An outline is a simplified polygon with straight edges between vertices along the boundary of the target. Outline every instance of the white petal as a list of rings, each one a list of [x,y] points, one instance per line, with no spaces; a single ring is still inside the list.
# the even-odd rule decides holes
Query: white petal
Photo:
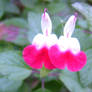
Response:
[[[65,25],[64,30],[64,36],[67,37],[71,37],[72,33],[74,32],[75,26],[75,25],[77,18],[76,16],[72,15],[68,20]]]
[[[42,14],[41,25],[42,31],[44,35],[49,35],[52,31],[52,23],[50,18],[47,12],[45,12]]]
[[[32,43],[34,45],[36,45],[37,49],[40,49],[44,47],[45,45],[47,48],[51,48],[50,47],[58,42],[57,36],[53,34],[48,36],[42,35],[43,34],[39,34],[35,36]]]
[[[57,44],[58,40],[57,36],[54,34],[52,34],[46,37],[46,44],[48,47],[49,48],[54,45]]]
[[[45,39],[44,35],[40,34],[37,34],[34,38],[32,44],[35,45],[36,45],[37,49],[38,49],[42,48],[45,44]]]
[[[69,50],[73,53],[75,54],[79,52],[80,50],[80,44],[78,40],[76,39],[78,38],[67,38],[63,36],[62,35],[59,39],[58,44],[61,51],[65,51]]]

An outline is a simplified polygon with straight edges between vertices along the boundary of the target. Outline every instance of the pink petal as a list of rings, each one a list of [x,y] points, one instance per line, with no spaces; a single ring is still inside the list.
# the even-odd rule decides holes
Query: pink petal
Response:
[[[43,64],[47,69],[53,69],[56,68],[52,65],[48,55],[48,49],[45,47],[41,48],[43,49],[38,50],[37,51],[36,46],[32,45],[28,45],[30,46],[25,47],[23,53],[23,57],[25,62],[31,67],[35,69],[39,69],[42,68]]]
[[[87,61],[87,59],[86,54],[82,51],[75,55],[73,54],[69,51],[67,51],[66,54],[67,62],[67,66],[68,70],[72,71],[73,72],[80,71],[85,65]]]
[[[55,45],[51,47],[49,51],[49,55],[52,63],[54,66],[60,69],[65,69],[65,67],[66,63],[65,60],[66,56],[65,58],[64,53],[61,53],[57,45]]]
[[[70,51],[69,50],[64,52],[61,52],[57,45],[55,45],[51,47],[49,51],[49,55],[52,63],[55,67],[59,69],[64,69],[67,65],[68,70],[74,72],[81,70],[85,65],[87,60],[86,54],[83,52],[82,51],[77,54],[74,54]]]

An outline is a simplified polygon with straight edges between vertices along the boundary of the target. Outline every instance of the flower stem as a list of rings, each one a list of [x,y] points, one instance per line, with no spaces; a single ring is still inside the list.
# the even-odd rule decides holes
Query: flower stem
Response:
[[[45,82],[43,77],[41,83],[42,81],[42,88],[43,92],[45,91]]]

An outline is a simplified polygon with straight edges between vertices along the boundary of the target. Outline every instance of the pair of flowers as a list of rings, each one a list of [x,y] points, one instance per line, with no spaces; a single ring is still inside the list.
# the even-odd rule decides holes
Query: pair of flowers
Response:
[[[76,15],[72,15],[69,19],[65,25],[63,34],[65,35],[59,37],[59,40],[55,34],[51,34],[52,30],[52,23],[50,18],[47,12],[45,10],[43,14],[42,13],[41,26],[43,34],[40,34],[40,33],[35,36],[32,42],[32,45],[30,45],[24,48],[23,53],[23,57],[25,62],[31,67],[35,69],[40,69],[44,66],[45,68],[50,70],[58,68],[59,69],[63,69],[67,68],[70,71],[75,72],[80,70],[85,66],[87,59],[86,54],[82,51],[80,51],[80,45],[78,39],[76,38],[71,37],[71,36],[74,31],[75,25],[77,18],[77,16]]]

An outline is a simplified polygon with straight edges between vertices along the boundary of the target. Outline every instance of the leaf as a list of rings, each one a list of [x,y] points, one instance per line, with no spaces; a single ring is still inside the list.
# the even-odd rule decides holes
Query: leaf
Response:
[[[2,22],[8,26],[12,25],[17,27],[22,28],[28,29],[28,24],[26,20],[22,18],[10,18],[12,19],[7,19]]]
[[[28,25],[27,21],[22,18],[10,18],[12,19],[8,19],[2,22],[6,25],[0,30],[3,30],[3,33],[5,31],[3,38],[4,36],[3,40],[4,38],[4,40],[12,42],[19,45],[28,45],[29,43],[29,42],[27,38],[28,29]]]
[[[91,32],[92,30],[92,6],[89,5],[85,3],[77,2],[71,5],[82,14],[86,19],[88,23],[89,29]]]
[[[25,29],[14,26],[13,25],[7,26],[6,25],[2,23],[0,26],[0,40],[3,40],[14,43],[18,45],[28,45],[29,43],[28,39],[27,38],[27,32],[29,32]]]
[[[58,37],[62,35],[61,34],[63,30],[63,21],[60,17],[56,16],[52,16],[51,18],[52,22],[52,25],[53,31]]]
[[[15,14],[19,14],[20,12],[17,6],[14,4],[10,2],[7,2],[6,5],[5,10],[3,11]]]
[[[6,0],[0,0],[0,11],[4,11],[6,3]]]
[[[0,11],[1,11],[5,13],[6,12],[15,14],[19,14],[20,12],[17,6],[12,3],[8,0],[0,0]]]
[[[70,0],[70,3],[73,3],[77,1],[80,2],[85,2],[87,0]]]
[[[62,10],[66,8],[67,4],[63,1],[60,2],[59,0],[58,1],[52,0],[45,0],[41,1],[33,0],[21,0],[21,2],[25,7],[30,9],[31,10],[32,8],[33,11],[40,12],[40,14],[43,9],[44,11],[44,8],[47,8],[51,14],[55,14],[62,11]],[[47,2],[47,4],[43,4],[46,3]]]
[[[18,50],[19,47],[16,47],[15,49],[15,45],[14,45],[10,43],[8,43],[4,41],[0,41],[0,53],[4,51],[11,50]]]
[[[11,80],[4,78],[0,78],[0,92],[15,92],[19,89],[22,84],[22,81],[18,80],[17,81],[13,80]]]
[[[92,91],[92,88],[90,88],[88,86],[85,85],[89,82],[87,80],[88,77],[87,77],[88,76],[88,73],[84,72],[84,74],[80,74],[81,71],[80,72],[69,72],[68,70],[64,70],[61,72],[60,79],[71,92],[91,92]],[[85,78],[84,79],[82,79],[83,76],[85,76]],[[87,51],[86,53],[88,53]],[[84,75],[84,74],[86,74]],[[92,51],[92,50],[91,50]],[[85,67],[84,67],[85,68]],[[86,75],[86,76],[85,75]],[[89,75],[90,76],[90,75]],[[92,77],[91,77],[92,78]],[[90,80],[91,80],[91,79]],[[86,82],[87,82],[87,83]]]
[[[63,85],[62,84],[59,79],[58,81],[58,79],[59,78],[46,82],[45,80],[45,88],[52,91],[53,92],[60,92],[61,89]],[[50,76],[49,77],[50,79]]]
[[[33,8],[34,4],[37,0],[20,0],[23,5],[28,8]]]
[[[6,51],[1,53],[0,54],[0,73],[6,77],[6,78],[14,80],[23,80],[30,76],[31,72],[31,70],[26,67],[26,65],[23,60],[21,56],[18,55],[18,52],[14,51]]]
[[[60,12],[66,8],[67,4],[68,3],[64,3],[62,0],[61,2],[57,1],[59,2],[54,2],[47,5],[47,7],[50,13],[52,14],[56,14]]]
[[[28,34],[27,36],[28,30],[23,29],[19,29],[18,35],[15,34],[15,36],[16,36],[14,40],[12,38],[11,40],[11,36],[14,34],[11,32],[13,34],[10,35],[10,39],[6,41],[9,41],[18,45],[23,46],[21,45],[26,45],[30,44],[27,38]],[[12,29],[11,31],[13,31]],[[15,29],[15,31],[16,31],[16,30]]]
[[[81,28],[86,29],[88,28],[88,24],[87,21],[82,18],[78,18],[78,24]]]
[[[44,90],[40,88],[41,89],[38,89],[35,91],[32,92],[52,92],[46,89],[44,89]]]
[[[29,87],[31,86],[25,83],[23,83],[23,84],[17,92],[30,92],[31,88]]]
[[[92,35],[88,33],[86,32],[88,31],[83,31],[83,29],[77,28],[76,29],[73,35],[73,37],[79,38],[78,39],[80,43],[81,49],[82,50],[86,50],[90,48],[92,48]],[[86,39],[86,40],[85,41],[85,39]]]
[[[85,3],[81,2],[77,2],[71,5],[73,6],[73,7],[83,14],[87,19],[88,16],[89,18],[91,14],[90,11],[92,11],[91,9],[92,7],[89,5]]]
[[[0,10],[0,20],[4,14],[4,12]]]
[[[81,83],[85,86],[83,87],[87,87],[91,84],[92,86],[92,49],[90,49],[86,51],[87,57],[87,63],[85,67],[78,73],[80,73],[80,77]]]
[[[79,84],[78,76],[76,72],[71,72],[64,70],[61,74],[60,79],[71,92],[84,92],[83,87],[82,89],[80,82]]]
[[[92,3],[92,0],[87,0],[91,3]]]
[[[32,12],[31,11],[28,15],[28,19],[29,27],[28,38],[31,43],[32,41],[33,38],[36,34],[41,32],[41,14],[36,13]]]

